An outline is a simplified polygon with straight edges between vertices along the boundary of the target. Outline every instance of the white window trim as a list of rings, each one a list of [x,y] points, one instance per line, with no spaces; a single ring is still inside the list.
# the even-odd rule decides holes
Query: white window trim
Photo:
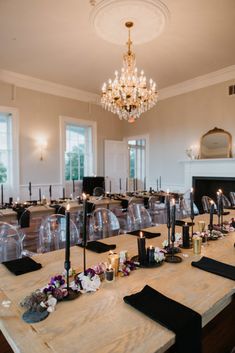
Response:
[[[11,114],[12,118],[12,183],[9,188],[7,192],[8,197],[13,197],[15,200],[19,195],[19,143],[19,112],[17,108],[10,107],[4,106],[0,106],[0,112],[4,113],[8,113]]]
[[[127,148],[127,153],[128,169],[128,173],[129,171],[129,166],[128,149],[128,140],[136,140],[145,139],[146,143],[146,185],[148,188],[149,180],[149,134],[146,134],[142,135],[138,135],[125,137],[124,140],[126,142]]]
[[[64,158],[64,153],[66,145],[66,141],[65,130],[66,124],[72,124],[87,127],[91,127],[92,131],[92,154],[93,164],[92,168],[93,170],[93,174],[96,175],[97,173],[97,124],[95,121],[87,120],[76,118],[64,116],[59,116],[60,126],[60,182],[64,187],[65,185],[64,172],[65,167]]]

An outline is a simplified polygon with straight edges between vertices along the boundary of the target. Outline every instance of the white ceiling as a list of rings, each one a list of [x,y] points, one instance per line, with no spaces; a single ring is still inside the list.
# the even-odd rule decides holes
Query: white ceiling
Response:
[[[126,50],[125,46],[118,45],[107,42],[96,35],[89,20],[92,9],[88,0],[0,0],[0,69],[12,71],[95,93],[99,93],[102,83],[112,76],[115,69],[120,69],[122,65],[122,54]],[[163,0],[170,12],[170,21],[162,34],[151,42],[133,47],[137,57],[137,65],[139,69],[143,68],[147,76],[153,78],[157,83],[160,89],[235,64],[235,46],[234,35],[235,13],[235,0]]]

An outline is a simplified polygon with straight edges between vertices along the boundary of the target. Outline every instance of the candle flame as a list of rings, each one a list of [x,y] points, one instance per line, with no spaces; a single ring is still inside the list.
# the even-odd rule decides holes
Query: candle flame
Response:
[[[191,187],[191,193],[193,193],[193,187]]]
[[[173,197],[172,201],[172,205],[175,205],[175,199]]]
[[[70,204],[68,202],[66,209],[68,211],[70,211]]]
[[[211,200],[209,201],[212,206],[214,203],[214,202],[215,201]]]
[[[222,190],[220,189],[217,191],[221,194],[222,194]]]
[[[109,253],[109,255],[113,255],[114,254],[112,250],[110,250]]]
[[[110,263],[108,266],[108,270],[112,270],[112,265]]]
[[[167,194],[169,194],[169,187],[167,190]]]
[[[140,238],[143,238],[143,232],[140,232]]]
[[[87,197],[85,193],[82,193],[82,196],[83,200],[86,200]]]
[[[150,245],[150,249],[153,249],[153,247],[154,246]]]

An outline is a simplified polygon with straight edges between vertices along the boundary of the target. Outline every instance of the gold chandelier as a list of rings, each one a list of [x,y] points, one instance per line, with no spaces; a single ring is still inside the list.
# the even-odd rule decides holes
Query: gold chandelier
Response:
[[[115,71],[115,77],[113,81],[109,79],[108,83],[104,83],[102,89],[102,94],[101,103],[104,108],[113,113],[118,115],[121,120],[124,119],[129,122],[133,122],[140,117],[140,115],[153,107],[156,103],[158,97],[156,88],[156,84],[151,78],[149,81],[149,86],[147,86],[147,80],[142,69],[138,77],[138,71],[135,60],[135,55],[131,50],[132,42],[130,36],[130,30],[133,26],[133,22],[126,22],[125,25],[128,29],[128,43],[127,41],[128,51],[123,56],[123,67],[121,70],[121,74],[119,75],[118,71]]]

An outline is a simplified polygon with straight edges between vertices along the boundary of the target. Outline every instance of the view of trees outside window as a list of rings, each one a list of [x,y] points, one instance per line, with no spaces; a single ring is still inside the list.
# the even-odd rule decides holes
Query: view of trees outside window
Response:
[[[11,114],[5,113],[0,113],[0,183],[3,184],[9,182],[11,170],[12,148],[12,119]]]
[[[146,172],[146,140],[144,139],[139,139],[137,140],[128,140],[129,160],[129,177],[132,178],[136,178],[140,180],[144,180]]]

